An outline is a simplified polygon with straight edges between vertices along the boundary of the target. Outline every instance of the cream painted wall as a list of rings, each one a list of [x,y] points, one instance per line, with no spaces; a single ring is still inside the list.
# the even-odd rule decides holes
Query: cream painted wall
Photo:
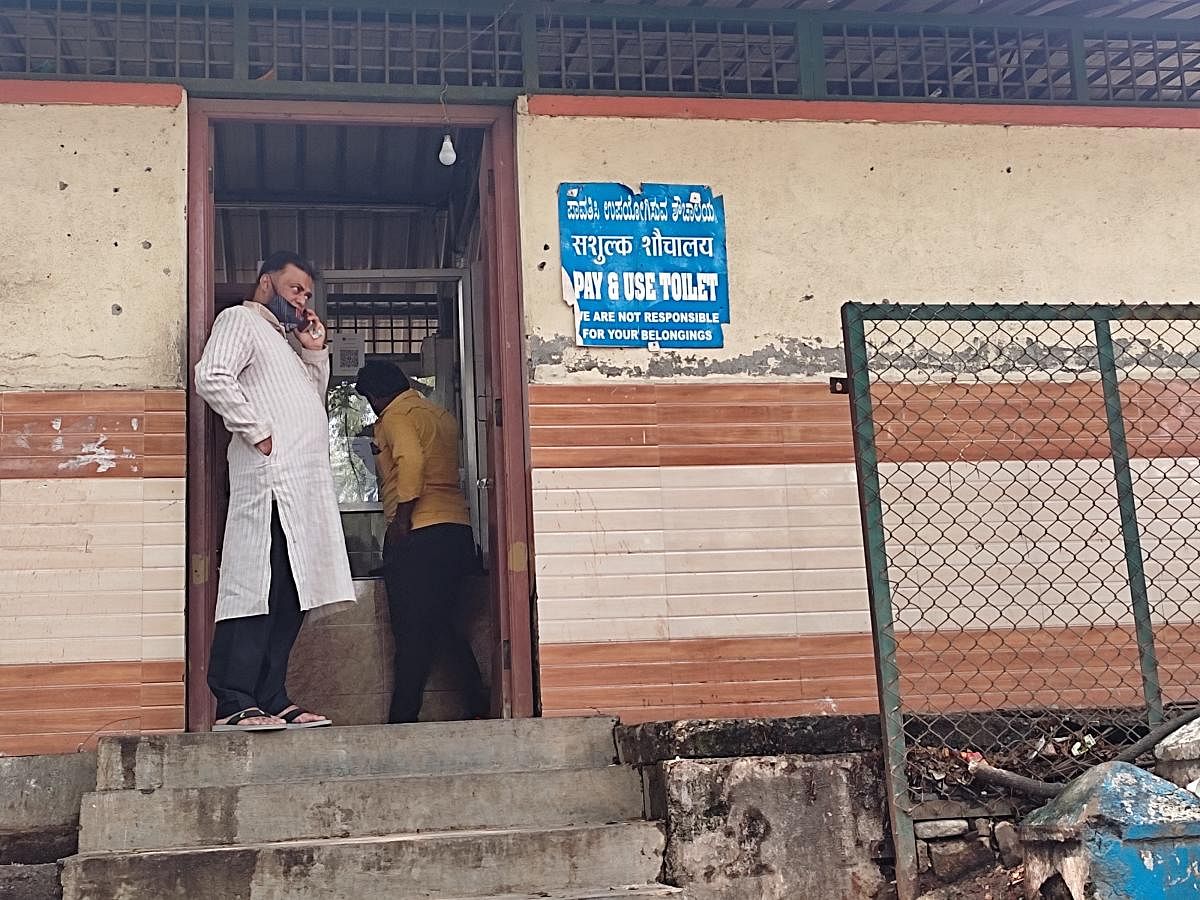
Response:
[[[185,658],[185,479],[89,478],[73,479],[0,479],[0,665],[137,660],[176,660]]]
[[[0,335],[0,388],[182,387],[186,342],[186,170],[187,122],[185,108],[0,105]]]
[[[1200,296],[1200,254],[1191,251],[1200,236],[1188,174],[1200,164],[1200,130],[803,122],[763,122],[540,117],[522,111],[517,124],[525,308],[534,380],[696,375],[813,377],[841,371],[839,308],[848,300],[911,302],[1045,302],[1190,301]],[[672,352],[581,350],[573,347],[572,311],[561,299],[556,193],[558,183],[573,180],[703,183],[724,195],[727,220],[731,317],[723,350]]]
[[[870,632],[870,622],[856,477],[852,463],[786,465],[537,469],[533,473],[539,636],[547,644]],[[921,631],[1127,625],[1133,623],[1111,464],[1107,459],[1051,462],[945,463],[881,467],[897,628]],[[1155,511],[1142,536],[1155,622],[1190,623],[1200,618],[1200,548],[1195,544],[1199,459],[1183,458],[1171,461],[1135,459],[1131,462],[1141,515]],[[963,512],[948,511],[945,498],[952,496]],[[1181,639],[1167,631],[1158,639],[1168,645]]]
[[[870,632],[870,625],[854,469],[848,464],[535,469],[532,474],[538,596],[538,639],[547,644]]]

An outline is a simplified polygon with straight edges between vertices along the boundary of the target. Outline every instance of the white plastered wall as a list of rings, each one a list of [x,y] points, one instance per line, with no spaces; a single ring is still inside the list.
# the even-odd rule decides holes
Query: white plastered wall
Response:
[[[0,103],[0,197],[0,389],[121,388],[181,388],[184,384],[186,292],[186,171],[187,119],[185,103],[174,106],[33,105]]]
[[[842,369],[839,309],[846,301],[941,302],[1185,302],[1200,295],[1200,256],[1188,250],[1200,236],[1200,224],[1189,211],[1187,174],[1200,163],[1200,130],[1183,129],[658,119],[538,116],[524,112],[517,118],[524,301],[535,381],[688,376],[814,378]],[[663,352],[575,349],[572,313],[561,297],[556,188],[566,181],[661,182],[708,185],[724,197],[727,221],[731,319],[721,350]]]

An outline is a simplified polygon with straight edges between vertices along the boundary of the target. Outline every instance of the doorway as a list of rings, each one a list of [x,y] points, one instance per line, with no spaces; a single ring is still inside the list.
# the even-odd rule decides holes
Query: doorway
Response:
[[[330,331],[334,357],[329,401],[331,454],[353,574],[360,579],[360,604],[382,586],[370,587],[383,527],[369,451],[371,415],[350,387],[363,359],[383,358],[399,364],[423,393],[452,412],[461,424],[461,477],[486,578],[476,586],[476,613],[487,636],[482,655],[492,687],[492,715],[505,717],[535,714],[530,573],[530,513],[522,317],[518,277],[513,115],[510,108],[199,100],[189,111],[189,377],[218,311],[249,296],[261,258],[280,249],[296,250],[324,271],[315,302]],[[213,716],[206,671],[219,571],[225,497],[224,428],[190,389],[188,468],[188,728],[206,731]],[[448,133],[457,157],[449,167],[437,158]]]

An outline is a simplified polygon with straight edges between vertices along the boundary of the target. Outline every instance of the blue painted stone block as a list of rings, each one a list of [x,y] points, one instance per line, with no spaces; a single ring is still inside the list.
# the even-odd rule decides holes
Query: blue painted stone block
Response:
[[[1029,816],[1021,825],[1021,839],[1025,850],[1027,898],[1042,898],[1041,887],[1059,875],[1074,900],[1171,900],[1200,897],[1200,798],[1138,767],[1124,763],[1108,763],[1093,768],[1070,784],[1058,798]]]

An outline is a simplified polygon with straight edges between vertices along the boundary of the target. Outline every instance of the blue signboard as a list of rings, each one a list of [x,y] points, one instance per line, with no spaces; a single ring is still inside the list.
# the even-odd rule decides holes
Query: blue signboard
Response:
[[[729,300],[723,199],[704,186],[644,184],[640,193],[618,183],[570,183],[558,187],[563,299],[574,307],[577,344],[585,347],[718,348],[724,345],[723,325],[729,323]]]

